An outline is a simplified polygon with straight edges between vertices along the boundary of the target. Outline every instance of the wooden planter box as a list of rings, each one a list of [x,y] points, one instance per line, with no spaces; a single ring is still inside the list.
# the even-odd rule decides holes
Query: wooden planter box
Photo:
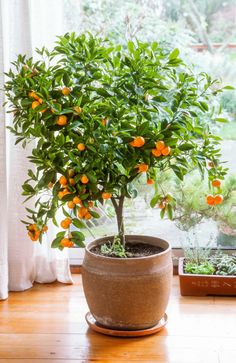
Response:
[[[178,274],[179,272],[180,290],[182,296],[202,296],[213,295],[232,296],[236,296],[236,276],[231,276],[209,275],[202,275],[188,274],[184,273],[184,258],[179,258],[179,267]]]

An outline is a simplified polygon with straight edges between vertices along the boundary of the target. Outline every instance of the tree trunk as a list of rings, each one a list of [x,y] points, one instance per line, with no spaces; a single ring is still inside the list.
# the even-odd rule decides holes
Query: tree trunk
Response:
[[[111,199],[113,205],[115,210],[117,222],[118,230],[118,235],[120,238],[121,242],[125,247],[125,235],[124,228],[123,209],[124,201],[125,197],[123,196],[120,197],[116,199],[113,196]]]

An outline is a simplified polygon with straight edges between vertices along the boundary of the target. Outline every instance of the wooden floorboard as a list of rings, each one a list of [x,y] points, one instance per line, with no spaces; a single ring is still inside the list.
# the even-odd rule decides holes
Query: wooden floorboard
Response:
[[[89,362],[120,363],[134,362],[159,363],[236,363],[236,299],[232,297],[181,297],[179,293],[178,276],[174,276],[172,292],[167,312],[169,319],[167,326],[158,334],[142,338],[119,338],[104,336],[91,331],[86,324],[84,316],[88,309],[83,294],[80,275],[73,275],[75,285],[64,285],[59,283],[47,284],[35,284],[33,288],[24,292],[11,292],[8,300],[0,302],[0,363],[85,363]]]

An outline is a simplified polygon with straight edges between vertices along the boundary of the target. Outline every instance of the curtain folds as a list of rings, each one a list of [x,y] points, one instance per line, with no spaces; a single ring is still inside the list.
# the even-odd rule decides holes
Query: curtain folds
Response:
[[[47,234],[44,238],[42,245],[32,243],[28,238],[25,227],[19,220],[25,219],[25,207],[21,193],[21,186],[26,178],[28,169],[33,167],[28,161],[27,157],[30,153],[30,148],[22,149],[21,145],[14,145],[15,141],[14,136],[6,132],[5,124],[10,125],[12,121],[10,117],[6,115],[2,107],[4,94],[1,91],[0,96],[1,105],[0,110],[1,121],[0,124],[0,198],[1,202],[0,215],[0,299],[6,299],[8,291],[19,291],[27,289],[31,287],[34,281],[42,283],[58,280],[65,283],[72,283],[67,252],[56,251],[50,249],[50,242],[55,234],[55,229]],[[0,0],[0,80],[2,85],[4,81],[3,76],[3,70],[7,71],[10,67],[10,62],[15,60],[17,54],[26,54],[28,57],[32,55],[32,18],[34,2],[26,0]],[[34,209],[34,200],[26,205]]]

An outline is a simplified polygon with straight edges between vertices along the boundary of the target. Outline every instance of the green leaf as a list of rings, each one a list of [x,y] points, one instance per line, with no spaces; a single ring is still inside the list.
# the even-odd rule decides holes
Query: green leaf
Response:
[[[86,228],[86,225],[81,221],[75,218],[72,220],[72,223],[75,227],[80,229],[85,228]]]
[[[173,60],[177,58],[179,54],[179,50],[180,49],[176,48],[170,53],[169,58],[169,60]]]
[[[235,87],[228,85],[224,87],[223,88],[223,89],[230,90],[235,90]]]
[[[166,211],[166,208],[165,208],[160,211],[160,215],[161,219],[163,219]]]
[[[227,123],[229,122],[227,119],[223,118],[216,118],[215,120],[216,122]]]
[[[100,216],[97,212],[93,211],[90,211],[90,214],[95,218],[100,218]]]
[[[180,145],[177,147],[181,150],[190,150],[195,148],[195,146],[191,144],[187,143]]]
[[[82,240],[75,238],[71,238],[72,242],[77,246],[81,248],[84,248],[85,246],[85,245],[82,241]]]
[[[35,192],[35,190],[31,185],[27,184],[23,184],[22,187],[25,192],[34,194]]]
[[[64,207],[62,207],[62,209],[63,213],[66,217],[71,218],[71,215],[66,211]]]
[[[75,238],[81,241],[84,241],[85,239],[85,237],[83,233],[78,231],[73,231],[71,232],[72,238]]]
[[[62,237],[58,237],[54,239],[51,244],[51,248],[57,248],[61,245],[60,244]]]
[[[171,221],[173,218],[173,210],[171,204],[168,204],[167,207],[167,211],[168,217]]]
[[[206,102],[200,101],[199,102],[199,103],[201,106],[203,110],[208,111],[209,109],[209,108]]]
[[[158,202],[158,201],[160,198],[159,194],[155,194],[153,198],[151,199],[150,204],[151,207],[154,208]]]

